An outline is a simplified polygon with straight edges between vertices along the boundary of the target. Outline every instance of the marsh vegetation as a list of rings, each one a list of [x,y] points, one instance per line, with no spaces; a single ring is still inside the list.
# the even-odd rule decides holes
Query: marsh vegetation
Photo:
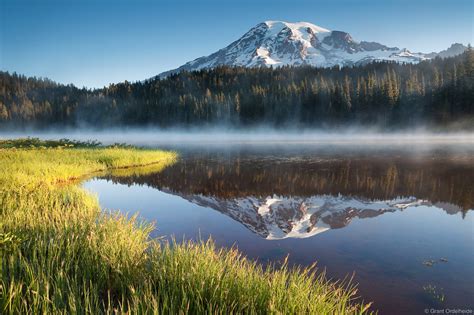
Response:
[[[288,267],[286,263],[265,267],[244,257],[235,249],[219,249],[211,241],[199,242],[170,243],[151,239],[149,235],[153,228],[151,224],[141,221],[137,217],[101,210],[96,198],[75,184],[74,180],[94,175],[111,173],[115,176],[129,176],[139,172],[158,172],[177,161],[177,153],[135,148],[118,145],[103,147],[94,142],[42,141],[30,140],[0,141],[0,311],[5,314],[70,313],[203,313],[317,313],[322,314],[365,313],[370,305],[354,300],[357,292],[352,284],[328,281],[323,272],[317,272],[314,266],[305,269]],[[136,169],[131,166],[147,166]]]

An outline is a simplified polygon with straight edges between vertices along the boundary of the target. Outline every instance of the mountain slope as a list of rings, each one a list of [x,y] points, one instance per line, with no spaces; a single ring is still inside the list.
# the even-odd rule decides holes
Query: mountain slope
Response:
[[[421,53],[413,53],[406,49],[400,49],[396,47],[388,47],[379,43],[362,41],[357,43],[350,34],[340,31],[332,31],[306,22],[292,23],[280,21],[267,21],[257,25],[244,34],[241,38],[222,49],[210,55],[193,60],[176,69],[161,73],[158,77],[164,77],[182,71],[190,71],[213,68],[221,65],[250,67],[269,66],[282,66],[289,65],[293,66],[306,65],[321,67],[325,67],[363,64],[378,60],[386,60],[400,62],[416,63],[423,60],[437,57],[436,53],[425,54]],[[467,48],[460,44],[455,44],[449,49],[440,53],[440,57],[450,56],[462,53]]]

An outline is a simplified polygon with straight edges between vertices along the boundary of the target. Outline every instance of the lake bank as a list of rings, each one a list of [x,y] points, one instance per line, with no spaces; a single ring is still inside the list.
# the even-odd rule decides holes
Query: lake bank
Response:
[[[188,312],[197,313],[261,312],[278,313],[364,313],[370,305],[354,303],[355,291],[352,285],[336,284],[327,280],[323,273],[314,274],[314,269],[292,269],[285,267],[263,269],[260,265],[245,258],[236,250],[217,249],[212,242],[173,244],[160,243],[149,239],[152,225],[118,213],[103,213],[95,198],[78,186],[56,184],[96,172],[141,165],[153,165],[153,172],[159,172],[176,161],[176,153],[117,146],[105,148],[67,141],[51,143],[25,141],[8,143],[8,148],[0,149],[0,185],[2,192],[0,203],[0,248],[2,252],[1,273],[0,304],[4,313],[55,313],[59,312],[92,313],[121,312],[144,313],[159,310],[166,313]],[[115,176],[134,175],[134,168],[128,170]]]

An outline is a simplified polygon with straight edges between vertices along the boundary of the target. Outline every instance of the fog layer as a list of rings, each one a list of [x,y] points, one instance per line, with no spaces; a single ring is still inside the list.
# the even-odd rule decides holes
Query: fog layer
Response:
[[[451,144],[474,145],[474,133],[435,133],[422,130],[390,133],[359,129],[348,129],[328,132],[323,130],[296,130],[258,129],[240,130],[218,129],[207,129],[198,128],[194,129],[113,129],[103,131],[79,130],[70,130],[62,131],[58,130],[42,131],[0,132],[0,139],[9,139],[31,137],[37,137],[41,139],[57,139],[66,138],[76,140],[97,140],[104,144],[124,143],[143,146],[168,145],[180,144],[187,145],[196,145],[255,144],[260,145],[280,143],[295,144],[328,144],[373,145],[393,145],[400,144],[404,145],[427,144]]]

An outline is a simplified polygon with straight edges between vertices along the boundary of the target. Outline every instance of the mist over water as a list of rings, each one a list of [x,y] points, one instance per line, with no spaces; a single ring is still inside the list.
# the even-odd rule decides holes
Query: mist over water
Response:
[[[32,131],[0,132],[0,139],[35,137],[42,139],[57,139],[66,138],[76,140],[97,140],[104,144],[123,143],[140,146],[199,145],[233,145],[237,144],[262,145],[287,144],[316,145],[332,144],[337,145],[351,145],[364,146],[368,145],[385,146],[404,146],[408,149],[417,150],[419,145],[430,146],[447,145],[467,149],[474,146],[474,132],[432,132],[425,130],[417,130],[402,132],[381,132],[376,130],[357,128],[351,128],[335,130],[309,130],[260,128],[244,129],[206,128],[172,129],[137,128],[135,129],[111,129],[98,131],[89,129],[68,129],[64,130],[54,129],[46,131]]]

